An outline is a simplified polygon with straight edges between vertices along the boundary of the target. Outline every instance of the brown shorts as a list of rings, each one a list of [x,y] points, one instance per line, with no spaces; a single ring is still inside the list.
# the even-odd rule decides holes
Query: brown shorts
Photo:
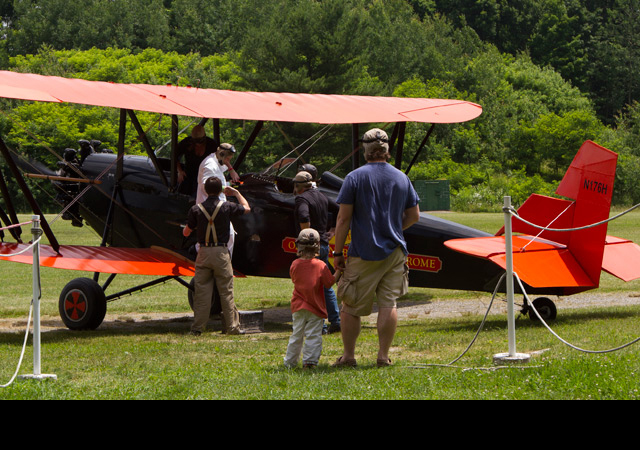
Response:
[[[400,246],[389,257],[381,261],[365,261],[358,257],[348,257],[346,265],[346,269],[337,286],[337,297],[342,303],[342,311],[354,316],[366,316],[371,314],[374,302],[377,298],[378,308],[395,308],[397,299],[408,292],[408,267],[406,263],[406,258]]]

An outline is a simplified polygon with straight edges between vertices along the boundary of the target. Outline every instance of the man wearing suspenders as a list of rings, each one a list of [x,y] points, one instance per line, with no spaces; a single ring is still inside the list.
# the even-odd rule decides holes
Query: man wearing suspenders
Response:
[[[186,238],[196,229],[200,247],[196,261],[196,270],[194,278],[195,289],[194,302],[194,321],[191,328],[192,335],[199,335],[204,331],[210,315],[214,284],[217,288],[220,296],[223,315],[223,321],[227,335],[244,334],[240,328],[239,315],[233,297],[233,271],[230,254],[227,247],[229,240],[231,218],[250,213],[250,206],[244,197],[234,188],[226,187],[223,192],[228,196],[235,196],[240,204],[224,201],[219,198],[222,191],[222,183],[220,179],[215,177],[211,177],[205,181],[205,189],[208,195],[207,199],[191,208],[188,214],[187,223],[183,233]]]
[[[239,175],[232,169],[231,161],[236,151],[234,145],[227,143],[223,143],[218,147],[216,151],[205,158],[200,165],[198,173],[198,184],[196,196],[196,203],[202,203],[207,199],[208,195],[204,187],[205,181],[211,177],[216,177],[220,179],[222,184],[222,190],[220,194],[221,200],[226,200],[224,189],[228,184],[225,177],[225,173],[228,169],[231,175],[231,179],[235,182],[239,181]],[[232,256],[235,238],[235,231],[230,223],[230,235],[227,248]]]

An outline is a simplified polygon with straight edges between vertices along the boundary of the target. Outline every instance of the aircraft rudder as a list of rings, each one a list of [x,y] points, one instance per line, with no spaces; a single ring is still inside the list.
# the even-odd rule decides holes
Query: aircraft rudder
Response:
[[[557,194],[576,200],[574,210],[572,228],[585,228],[571,232],[567,244],[570,251],[596,285],[599,285],[607,233],[607,224],[592,226],[608,219],[610,214],[618,158],[617,154],[591,141],[586,141],[582,146],[573,161],[558,188]]]

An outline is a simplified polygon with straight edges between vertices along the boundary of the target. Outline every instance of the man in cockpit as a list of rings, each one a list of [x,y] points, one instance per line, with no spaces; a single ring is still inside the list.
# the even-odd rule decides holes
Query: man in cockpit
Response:
[[[216,140],[207,136],[203,125],[197,125],[192,128],[191,135],[184,139],[178,144],[177,153],[177,171],[179,187],[179,192],[186,195],[193,195],[197,192],[198,178],[198,170],[203,160],[208,156],[216,152],[218,145]],[[180,161],[184,158],[184,164]]]

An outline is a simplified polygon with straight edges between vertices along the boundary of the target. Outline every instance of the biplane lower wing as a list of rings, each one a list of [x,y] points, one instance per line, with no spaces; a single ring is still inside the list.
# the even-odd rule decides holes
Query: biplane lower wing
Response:
[[[50,245],[40,245],[40,266],[58,269],[115,274],[192,277],[195,272],[193,264],[186,259],[167,251],[156,248],[143,249],[127,248],[84,246],[61,246],[59,254],[55,252]],[[29,244],[0,243],[0,255],[14,255],[26,249]],[[0,260],[4,260],[27,264],[33,264],[33,256],[31,250],[22,254],[9,257],[0,257]]]

